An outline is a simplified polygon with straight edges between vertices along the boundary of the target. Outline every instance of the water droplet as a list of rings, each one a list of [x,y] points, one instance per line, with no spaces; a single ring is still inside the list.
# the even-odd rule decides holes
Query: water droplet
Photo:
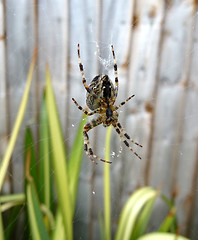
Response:
[[[95,191],[91,192],[95,195]]]
[[[115,156],[115,152],[112,152],[111,155],[114,159]]]
[[[122,147],[120,147],[119,153],[122,153]]]
[[[74,124],[72,124],[72,127],[74,127]]]

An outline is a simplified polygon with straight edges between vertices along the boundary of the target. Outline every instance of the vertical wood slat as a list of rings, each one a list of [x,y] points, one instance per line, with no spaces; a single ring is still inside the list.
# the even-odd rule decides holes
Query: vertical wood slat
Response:
[[[121,48],[120,43],[126,46],[129,45],[129,39],[131,16],[133,1],[125,1],[124,3],[120,1],[113,2],[111,1],[105,1],[102,11],[103,11],[101,20],[102,24],[102,32],[101,55],[102,61],[100,61],[101,67],[101,74],[107,73],[110,77],[114,84],[113,58],[110,47],[112,43],[114,47],[118,68],[119,86],[119,91],[118,98],[116,102],[117,104],[126,99],[126,95],[124,93],[124,87],[127,82],[127,78],[126,78],[128,70],[126,66],[128,53],[126,48]],[[112,219],[119,214],[120,210],[118,203],[118,197],[120,194],[119,184],[121,179],[120,170],[122,167],[121,163],[122,159],[117,157],[119,154],[119,149],[121,144],[119,135],[113,131],[114,136],[112,139],[117,143],[118,149],[114,144],[112,147],[112,155],[113,164],[111,168],[112,172],[111,182],[113,182],[112,191],[112,196],[114,196],[112,199]],[[103,173],[103,166],[99,165],[96,169],[95,187],[96,195],[94,198],[96,203],[97,208],[95,210],[95,219],[97,215],[97,209],[103,207],[103,191],[102,193],[103,182],[101,178]],[[101,125],[98,129],[97,141],[98,141],[98,152],[101,157],[104,153],[104,141],[103,141],[105,134],[106,130]],[[94,239],[98,236],[100,232],[98,219],[95,222]],[[124,108],[121,111],[119,118],[120,122],[123,119],[125,111]],[[116,33],[120,32],[120,34]]]
[[[8,85],[6,82],[6,34],[5,30],[6,26],[5,19],[6,18],[5,14],[5,2],[1,0],[0,5],[0,114],[0,123],[1,121],[0,128],[0,158],[2,158],[6,148],[9,137],[8,135],[10,126],[10,123],[8,115],[9,107],[7,95],[8,95]],[[5,180],[6,185],[4,183],[3,191],[8,193],[13,190],[12,185],[12,179],[8,176]],[[9,169],[12,173],[12,166],[11,164]]]
[[[72,28],[70,38],[71,45],[70,66],[71,66],[70,73],[70,80],[71,84],[70,89],[70,95],[78,101],[80,105],[84,106],[86,98],[86,92],[82,83],[82,80],[78,64],[77,48],[77,44],[80,43],[80,50],[82,63],[84,67],[85,76],[88,83],[92,80],[94,76],[98,74],[97,70],[98,68],[98,62],[100,50],[100,44],[98,41],[99,36],[100,20],[100,13],[99,13],[101,6],[101,1],[97,1],[97,4],[91,1],[84,2],[72,1],[70,6],[72,18],[71,19],[71,24]],[[86,239],[92,239],[95,234],[94,222],[95,220],[95,209],[97,208],[96,199],[95,195],[93,194],[95,186],[95,173],[93,164],[85,158],[82,164],[81,176],[80,185],[80,191],[78,203],[81,207],[83,201],[83,208],[80,210],[82,215],[82,219],[74,226],[80,231],[74,231],[79,234],[75,238],[83,237]],[[70,127],[69,131],[70,138],[73,133],[80,119],[82,114],[71,102],[70,121]],[[93,146],[93,141],[91,141],[91,145]],[[71,127],[71,123],[75,128]],[[89,135],[93,136],[93,132]],[[82,226],[84,226],[82,231],[81,232]],[[85,10],[89,9],[90,11]],[[86,195],[83,193],[87,193]],[[70,141],[71,144],[71,138]]]
[[[189,8],[188,15],[188,22],[185,24],[187,29],[186,49],[185,51],[184,66],[182,70],[181,83],[184,87],[183,95],[181,97],[180,110],[179,119],[181,119],[178,124],[177,133],[177,139],[178,145],[174,149],[174,158],[173,169],[171,178],[172,180],[172,195],[176,194],[176,199],[178,211],[179,224],[182,226],[186,226],[181,229],[181,234],[185,234],[189,231],[187,228],[187,224],[190,219],[190,211],[192,207],[192,196],[194,195],[192,187],[193,185],[193,170],[196,166],[196,162],[197,142],[188,134],[189,130],[188,119],[186,119],[186,110],[190,109],[189,102],[192,103],[192,91],[190,86],[192,86],[191,78],[192,64],[192,54],[194,34],[194,30],[195,20],[194,15],[195,11],[194,6],[190,4],[190,6],[185,6]],[[195,125],[193,128],[198,136],[198,129]],[[189,158],[189,162],[185,160]],[[185,171],[186,168],[189,171]],[[185,127],[188,126],[188,129]]]
[[[164,10],[165,6],[163,1],[147,1],[146,5],[144,1],[137,1],[136,11],[134,17],[136,24],[134,28],[131,56],[129,90],[137,95],[134,100],[135,107],[131,110],[131,114],[128,118],[128,126],[131,126],[133,135],[139,137],[138,141],[143,145],[143,150],[140,150],[143,154],[141,162],[133,161],[133,165],[135,177],[134,182],[134,186],[143,185],[147,182],[146,175],[144,176],[145,172],[149,170],[149,163],[148,154],[150,150],[149,148],[149,137],[151,133],[151,125],[155,92],[156,84],[156,73],[157,75],[160,52],[161,31],[164,15]],[[151,48],[155,45],[155,49]]]
[[[179,224],[183,222],[181,213],[186,211],[181,200],[183,191],[183,196],[186,200],[188,197],[187,191],[190,191],[189,186],[183,182],[183,187],[178,190],[177,168],[181,169],[181,162],[177,158],[181,159],[179,148],[179,140],[183,130],[182,121],[183,116],[182,113],[185,101],[185,93],[186,87],[185,83],[188,79],[189,63],[184,60],[190,61],[189,57],[189,53],[191,50],[191,36],[192,28],[191,21],[193,17],[192,12],[192,6],[190,2],[185,2],[175,3],[168,10],[165,23],[165,32],[162,51],[162,59],[160,68],[159,83],[159,90],[157,99],[154,142],[151,172],[151,182],[155,185],[161,181],[164,190],[167,194],[171,194],[171,190],[176,186],[173,193],[179,194],[179,198],[177,198],[177,204],[182,208],[179,212]],[[188,150],[184,148],[182,150],[182,156]],[[184,176],[179,169],[180,179]],[[163,119],[167,120],[162,124]],[[184,214],[187,222],[188,221],[186,215]],[[181,231],[184,232],[184,226]],[[196,149],[194,145],[194,150]]]
[[[0,156],[2,157],[2,152],[4,152],[3,142],[3,138],[6,137],[7,132],[6,131],[7,128],[6,123],[6,76],[5,67],[6,69],[5,62],[5,38],[4,19],[4,9],[3,2],[0,2],[0,80],[1,78],[0,85],[0,100],[1,118],[0,116],[1,124],[0,128],[1,144],[2,148],[0,152]]]
[[[27,2],[22,0],[18,1],[17,5],[12,1],[7,0],[6,2],[6,33],[7,53],[6,57],[7,61],[7,68],[6,80],[9,87],[8,97],[10,105],[9,110],[10,111],[7,116],[10,119],[11,127],[13,126],[16,116],[21,99],[22,94],[25,84],[32,54],[34,48],[33,19],[32,2]],[[14,151],[12,160],[13,162],[13,173],[12,178],[15,179],[14,184],[14,189],[18,191],[22,191],[23,185],[22,186],[23,178],[23,160],[22,162],[24,152],[23,151],[23,137],[26,125],[25,122],[26,120],[31,118],[33,109],[33,98],[30,98],[26,114],[24,123],[22,124],[21,131],[22,135],[18,140]]]
[[[185,228],[185,233],[193,239],[196,239],[198,232],[198,219],[197,215],[198,207],[198,199],[197,195],[198,177],[197,173],[198,171],[198,146],[197,137],[198,133],[197,124],[198,121],[197,116],[197,111],[198,91],[198,81],[197,83],[198,69],[197,67],[198,63],[198,43],[197,39],[198,33],[198,24],[197,5],[194,5],[195,14],[196,14],[193,18],[194,24],[193,28],[194,32],[193,37],[193,46],[191,50],[192,58],[189,80],[189,83],[187,91],[186,103],[184,117],[184,124],[183,137],[181,143],[181,147],[184,146],[187,148],[187,156],[181,156],[181,161],[180,168],[184,171],[181,171],[177,182],[181,189],[183,189],[182,183],[185,179],[190,185],[189,187],[190,191],[186,193],[187,199],[183,196],[180,198],[184,201],[181,201],[185,207],[188,211],[186,211],[187,218],[185,223],[188,229]],[[182,172],[186,177],[182,179]],[[190,169],[188,163],[190,159]],[[182,214],[183,210],[179,212]],[[188,157],[192,155],[192,158]],[[194,149],[191,151],[192,147]]]
[[[68,63],[67,65],[68,45],[68,36],[67,27],[68,13],[66,1],[65,2],[58,0],[55,5],[53,1],[38,1],[38,17],[39,21],[38,26],[39,30],[39,80],[41,88],[41,95],[44,84],[45,78],[45,70],[46,64],[48,64],[51,72],[56,97],[58,108],[60,114],[60,118],[63,129],[65,129],[65,125],[66,107],[65,103],[66,95],[66,74]]]

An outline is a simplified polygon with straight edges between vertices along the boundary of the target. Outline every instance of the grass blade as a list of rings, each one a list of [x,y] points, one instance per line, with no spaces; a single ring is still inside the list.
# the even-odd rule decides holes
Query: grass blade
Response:
[[[30,149],[27,154],[26,169],[26,177],[27,181],[26,186],[26,190],[27,206],[29,221],[31,231],[33,240],[44,240],[42,239],[48,240],[49,238],[44,224],[43,217],[40,210],[40,206],[39,202],[38,197],[35,186],[34,181],[31,175],[30,174],[30,162],[31,160]]]
[[[37,168],[36,168],[37,166],[35,152],[33,137],[31,130],[29,127],[27,127],[25,133],[25,160],[27,157],[27,152],[30,151],[31,158],[30,167],[30,174],[33,178],[35,182],[37,188],[38,190],[39,185],[37,175]]]
[[[137,239],[138,240],[191,240],[182,236],[180,236],[170,233],[151,233],[147,234]]]
[[[26,187],[27,199],[27,203],[29,220],[32,236],[34,240],[40,240],[44,239],[48,240],[49,239],[46,228],[45,227],[41,212],[39,207],[39,203],[35,187],[33,182],[29,182]]]
[[[134,230],[133,230],[131,239],[134,240],[132,239],[136,240],[138,237],[142,236],[145,231],[149,221],[152,211],[155,200],[158,195],[156,194],[153,198],[146,203],[142,211],[141,212],[140,216],[139,216],[135,225]]]
[[[116,240],[129,240],[133,230],[135,222],[143,206],[157,194],[157,191],[154,190],[150,187],[145,187],[140,189],[139,189],[134,193],[131,196],[125,205],[121,213],[121,216],[119,222],[118,228],[116,234]]]
[[[24,202],[23,202],[22,206],[16,206],[11,209],[10,210],[8,214],[8,219],[5,221],[7,222],[7,226],[4,227],[5,231],[5,239],[9,240],[10,239],[14,239],[15,233],[16,235],[16,230],[18,226],[18,221],[17,221],[20,214],[23,210]]]
[[[24,203],[24,201],[15,201],[17,202],[13,201],[11,202],[5,203],[1,205],[1,208],[0,208],[2,212],[4,212],[10,209],[19,205],[23,205]]]
[[[176,215],[176,208],[174,207],[172,207],[169,213],[159,228],[159,230],[157,231],[162,232],[168,232],[171,228],[173,226],[175,227],[176,218],[175,213]]]
[[[5,195],[0,197],[0,203],[13,202],[25,202],[25,194],[23,193],[19,193],[21,194],[17,194]]]
[[[111,204],[110,197],[111,193],[110,184],[110,164],[108,163],[104,163],[104,229],[105,240],[110,240],[111,238]],[[106,161],[110,161],[110,143],[112,128],[111,126],[107,128],[106,138],[105,149],[105,159]]]
[[[49,125],[47,115],[46,102],[44,97],[43,97],[41,109],[41,115],[40,140],[41,138],[40,145],[40,160],[39,175],[40,181],[39,181],[41,186],[40,189],[39,194],[41,202],[45,204],[48,208],[52,210],[52,202],[53,195],[52,190],[52,186],[51,165],[51,159],[50,148]]]
[[[82,160],[83,150],[83,140],[84,142],[82,131],[83,133],[83,128],[87,120],[87,119],[86,115],[83,115],[82,119],[78,128],[76,136],[73,144],[72,147],[68,164],[68,169],[69,179],[70,189],[72,201],[72,206],[73,204],[72,211],[72,216],[73,216],[75,208],[77,193],[78,187],[78,183],[80,171],[81,164]]]
[[[64,240],[66,239],[65,234],[64,228],[62,215],[60,209],[58,209],[56,215],[55,226],[52,237],[53,240]]]
[[[4,240],[4,229],[3,225],[2,216],[1,209],[0,212],[0,239]]]
[[[63,219],[63,223],[65,230],[66,237],[70,240],[73,239],[72,218],[72,210],[71,197],[69,185],[68,169],[67,168],[65,148],[59,120],[55,101],[54,92],[53,94],[51,79],[48,67],[47,66],[46,73],[46,98],[47,112],[49,121],[49,125],[51,141],[51,146],[53,155],[52,159],[55,176],[56,186],[59,204]]]
[[[2,188],[3,182],[6,174],[10,159],[16,142],[17,138],[21,125],[25,112],[27,104],[30,88],[32,80],[33,72],[36,58],[37,50],[35,49],[34,53],[30,67],[28,75],[27,80],[26,86],[24,92],[20,105],[16,120],[14,125],[9,143],[7,149],[0,166],[0,191]]]

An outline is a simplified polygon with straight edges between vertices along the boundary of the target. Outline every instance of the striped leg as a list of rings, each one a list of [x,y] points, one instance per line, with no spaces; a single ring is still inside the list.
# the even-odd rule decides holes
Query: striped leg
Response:
[[[118,127],[116,123],[114,124],[113,125],[116,131],[119,135],[121,139],[128,148],[140,159],[142,158],[130,147],[128,142],[125,140],[124,136]]]
[[[98,157],[94,154],[92,149],[90,145],[89,138],[89,137],[87,133],[88,131],[101,124],[102,123],[101,118],[102,117],[98,117],[95,121],[94,119],[89,123],[87,123],[84,127],[83,136],[84,134],[84,150],[93,163],[96,163],[94,159],[100,160],[100,161],[108,163],[112,163],[113,162],[106,161]]]
[[[115,56],[113,45],[111,45],[112,51],[114,62],[114,66],[115,80],[115,94],[117,98],[118,90],[118,76],[117,69],[117,65],[116,61]]]
[[[89,112],[81,107],[76,101],[73,97],[72,99],[73,101],[78,108],[79,110],[83,111],[86,115],[90,116],[98,112],[100,110],[98,109],[94,110],[96,111],[90,112]]]
[[[131,96],[125,100],[125,101],[120,103],[119,105],[115,107],[115,110],[119,109],[120,107],[127,103],[130,99],[134,97],[136,95],[133,95]]]
[[[82,81],[84,86],[88,93],[89,92],[90,94],[90,90],[91,91],[89,87],[86,83],[86,81],[84,73],[83,66],[81,61],[80,54],[79,43],[78,45],[78,56],[79,66],[81,73],[82,77]]]
[[[122,127],[120,123],[118,122],[117,121],[117,125],[124,137],[125,137],[130,141],[140,147],[144,147],[143,146],[136,142],[131,139],[130,137]]]

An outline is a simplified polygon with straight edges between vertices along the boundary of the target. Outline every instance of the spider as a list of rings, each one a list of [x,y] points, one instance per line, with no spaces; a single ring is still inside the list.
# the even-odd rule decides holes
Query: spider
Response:
[[[138,142],[133,141],[127,133],[122,127],[118,120],[118,114],[117,110],[135,96],[134,94],[128,98],[117,106],[115,105],[115,101],[117,97],[118,93],[118,83],[117,64],[115,59],[115,55],[113,45],[111,45],[114,63],[115,87],[114,86],[108,75],[99,75],[94,78],[91,82],[89,86],[87,85],[84,73],[83,67],[80,56],[80,48],[78,43],[78,50],[77,48],[78,56],[79,66],[82,77],[82,82],[87,92],[86,103],[91,112],[89,112],[85,109],[84,109],[78,104],[74,98],[71,98],[79,110],[83,111],[86,115],[90,116],[96,114],[96,113],[100,115],[95,119],[93,119],[85,125],[83,130],[84,140],[84,150],[92,162],[96,163],[94,159],[99,160],[103,162],[112,163],[112,162],[104,160],[98,157],[94,154],[89,141],[88,131],[101,124],[105,127],[112,125],[115,129],[126,146],[140,159],[142,158],[129,146],[128,140],[140,147],[143,146],[137,143]]]

